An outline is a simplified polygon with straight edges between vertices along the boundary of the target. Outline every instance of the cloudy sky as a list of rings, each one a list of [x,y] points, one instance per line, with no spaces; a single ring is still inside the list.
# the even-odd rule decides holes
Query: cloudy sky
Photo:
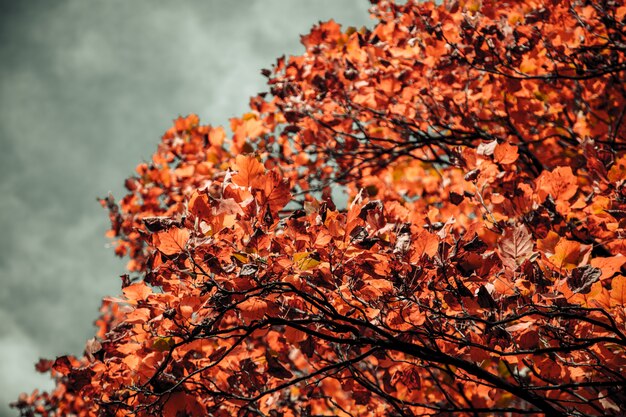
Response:
[[[36,374],[32,365],[41,357],[53,358],[66,353],[81,354],[85,340],[93,335],[93,324],[102,295],[117,294],[124,263],[114,257],[103,235],[108,225],[107,215],[95,199],[110,192],[120,197],[123,181],[138,163],[149,158],[163,132],[179,114],[198,113],[204,123],[221,124],[246,110],[249,96],[265,90],[259,69],[270,67],[278,55],[300,53],[299,37],[318,21],[332,18],[344,25],[360,26],[369,23],[367,0],[199,0],[189,1],[144,0],[0,0],[0,417],[17,415],[5,405],[23,391],[51,387],[46,378]]]

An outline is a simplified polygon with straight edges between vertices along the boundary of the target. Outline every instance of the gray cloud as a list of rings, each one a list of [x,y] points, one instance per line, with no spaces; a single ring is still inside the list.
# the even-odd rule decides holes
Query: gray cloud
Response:
[[[123,271],[123,262],[114,258],[103,235],[108,225],[107,215],[95,200],[111,190],[117,196],[122,195],[122,183],[138,162],[149,158],[161,134],[179,114],[198,113],[202,121],[220,125],[246,109],[249,96],[265,89],[259,70],[271,66],[277,56],[301,52],[299,37],[318,21],[333,18],[342,24],[358,26],[369,23],[366,0],[289,0],[221,1],[109,0],[103,1],[61,0],[41,1],[0,2],[0,120],[0,386],[0,416],[15,416],[5,405],[23,391],[51,387],[46,378],[37,374],[32,366],[39,358],[83,351],[84,341],[93,335],[93,324],[102,295],[119,293],[119,276]]]

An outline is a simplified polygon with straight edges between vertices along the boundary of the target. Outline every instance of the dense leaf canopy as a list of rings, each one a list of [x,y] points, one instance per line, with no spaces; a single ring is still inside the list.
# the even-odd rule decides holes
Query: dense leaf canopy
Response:
[[[621,1],[545,0],[505,1],[473,0],[435,3],[373,1],[374,29],[342,28],[333,21],[320,24],[301,40],[307,49],[302,55],[279,59],[271,70],[264,70],[270,91],[251,100],[249,113],[231,120],[231,130],[201,124],[195,115],[177,119],[149,163],[140,164],[125,184],[129,192],[118,204],[111,196],[101,202],[109,209],[117,255],[129,257],[129,274],[122,277],[122,296],[103,299],[96,337],[88,342],[83,357],[65,356],[36,365],[57,381],[53,392],[25,394],[14,404],[26,416],[302,416],[325,415],[358,416],[486,415],[613,416],[626,415],[626,293],[624,228],[626,224],[626,8]]]

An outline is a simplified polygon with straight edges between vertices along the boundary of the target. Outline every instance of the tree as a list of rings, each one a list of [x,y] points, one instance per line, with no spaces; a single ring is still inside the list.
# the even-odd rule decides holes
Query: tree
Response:
[[[468,1],[398,4],[373,0],[374,29],[342,29],[332,21],[320,24],[302,38],[305,54],[279,59],[272,70],[263,70],[271,92],[251,99],[251,112],[231,120],[232,136],[224,128],[200,125],[197,116],[180,117],[165,135],[150,163],[140,164],[125,184],[129,192],[118,204],[110,197],[101,201],[109,210],[118,256],[129,256],[129,274],[122,277],[122,297],[103,299],[96,337],[87,343],[84,356],[39,361],[38,370],[50,371],[57,384],[54,392],[23,395],[14,405],[26,416],[224,415],[461,416],[617,416],[626,414],[626,295],[624,227],[626,223],[626,83],[626,8],[621,1]],[[348,196],[347,208],[332,196],[332,186]]]

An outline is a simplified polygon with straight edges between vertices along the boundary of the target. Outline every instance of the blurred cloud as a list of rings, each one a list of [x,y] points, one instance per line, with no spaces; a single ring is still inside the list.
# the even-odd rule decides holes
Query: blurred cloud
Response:
[[[6,405],[22,391],[51,387],[47,379],[33,371],[37,358],[82,352],[85,340],[91,338],[101,296],[119,293],[119,275],[123,273],[124,262],[114,258],[103,235],[108,225],[107,215],[95,200],[111,191],[118,197],[123,194],[122,183],[138,162],[149,158],[161,135],[179,114],[198,113],[204,123],[228,124],[228,118],[246,111],[248,98],[265,89],[259,69],[271,67],[278,55],[300,53],[299,37],[318,21],[333,18],[341,24],[358,26],[369,23],[366,0],[289,0],[209,1],[121,0],[91,1],[77,0],[0,2],[0,258],[0,416],[16,416]]]

